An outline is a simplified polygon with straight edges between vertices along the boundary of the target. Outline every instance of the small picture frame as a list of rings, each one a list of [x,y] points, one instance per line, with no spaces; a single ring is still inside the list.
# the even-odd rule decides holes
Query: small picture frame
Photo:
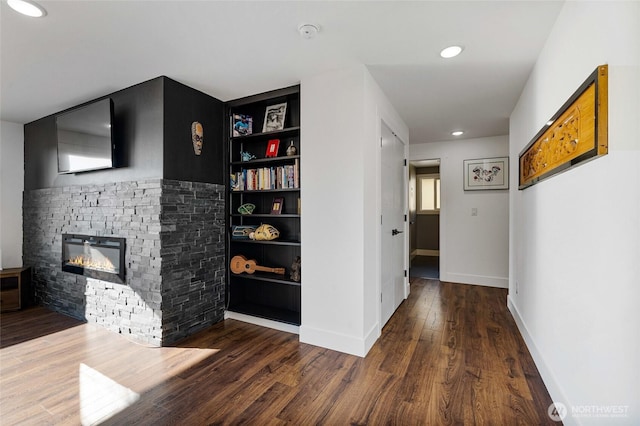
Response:
[[[232,133],[232,137],[237,137],[251,135],[252,133],[253,121],[252,117],[248,115],[238,114],[233,114]]]
[[[272,207],[271,212],[272,215],[280,215],[282,212],[284,200],[284,198],[280,197],[278,197],[273,199]]]
[[[283,130],[284,128],[286,114],[287,102],[273,105],[266,107],[263,128],[263,132],[269,132],[274,131]]]
[[[492,158],[464,160],[464,191],[477,190],[500,190],[509,188],[509,157]]]
[[[266,148],[265,158],[276,157],[278,156],[279,145],[280,141],[279,139],[273,139],[268,141],[267,150]]]

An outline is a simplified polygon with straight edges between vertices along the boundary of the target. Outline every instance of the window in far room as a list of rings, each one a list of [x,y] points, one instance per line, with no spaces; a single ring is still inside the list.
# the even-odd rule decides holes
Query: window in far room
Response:
[[[434,214],[439,213],[440,207],[440,178],[438,174],[431,174],[429,175],[417,175],[417,181],[418,207],[417,212],[420,214]]]

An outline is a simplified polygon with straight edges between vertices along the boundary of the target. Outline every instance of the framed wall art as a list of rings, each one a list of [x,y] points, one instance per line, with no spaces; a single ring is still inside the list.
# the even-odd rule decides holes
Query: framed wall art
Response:
[[[509,188],[509,157],[498,157],[496,158],[472,159],[463,161],[464,169],[464,191],[479,190],[500,190]]]
[[[519,155],[519,189],[524,189],[542,180],[608,153],[608,65],[600,65],[594,71],[534,137]]]

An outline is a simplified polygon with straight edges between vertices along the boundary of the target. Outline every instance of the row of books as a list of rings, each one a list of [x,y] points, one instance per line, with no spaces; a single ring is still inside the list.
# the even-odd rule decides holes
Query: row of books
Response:
[[[231,180],[230,184],[233,191],[253,190],[295,189],[299,188],[299,169],[298,162],[296,159],[294,165],[286,165],[275,167],[269,167],[249,169],[245,169],[231,174]]]

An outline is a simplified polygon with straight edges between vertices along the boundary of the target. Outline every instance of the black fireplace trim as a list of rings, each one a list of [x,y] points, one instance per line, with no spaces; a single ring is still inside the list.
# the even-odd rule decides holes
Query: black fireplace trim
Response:
[[[125,284],[125,257],[126,239],[117,237],[107,236],[94,236],[79,234],[62,234],[61,266],[63,271],[85,276],[86,277],[122,284]],[[109,248],[119,248],[119,263],[120,267],[118,273],[113,273],[84,268],[80,266],[71,265],[65,262],[67,257],[66,248],[66,244],[82,245],[86,242],[93,246]],[[117,245],[109,244],[105,244],[105,242],[117,242]]]

